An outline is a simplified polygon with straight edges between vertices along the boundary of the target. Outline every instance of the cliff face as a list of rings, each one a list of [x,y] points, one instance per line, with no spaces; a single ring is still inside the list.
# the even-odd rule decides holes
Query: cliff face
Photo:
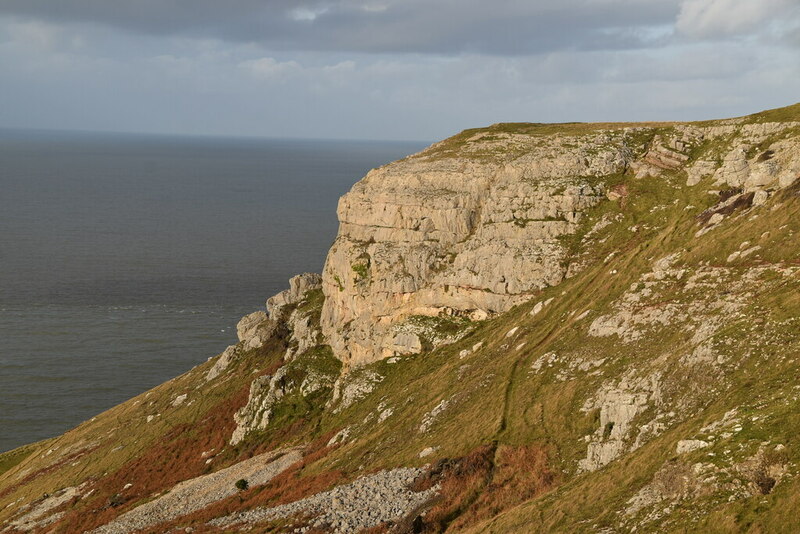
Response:
[[[565,248],[557,238],[574,232],[584,210],[605,198],[606,186],[602,178],[624,172],[632,157],[626,133],[622,130],[579,137],[555,137],[479,132],[436,144],[420,154],[371,172],[338,202],[339,233],[328,255],[323,274],[323,288],[326,298],[322,316],[323,332],[339,358],[349,365],[359,365],[398,354],[418,352],[423,348],[419,335],[401,327],[410,316],[463,316],[478,320],[505,311],[544,288],[560,283],[567,271]]]
[[[505,311],[580,270],[583,265],[565,249],[562,237],[576,232],[584,211],[604,200],[622,198],[625,189],[611,190],[630,167],[639,180],[669,172],[685,172],[690,187],[710,176],[718,187],[741,188],[744,193],[761,191],[755,201],[764,201],[767,190],[789,185],[799,173],[797,138],[782,139],[784,133],[798,127],[796,122],[760,122],[747,125],[736,119],[712,124],[685,124],[628,127],[622,124],[587,130],[578,126],[553,134],[549,128],[526,125],[496,125],[485,130],[469,131],[432,146],[421,153],[371,172],[338,202],[340,229],[323,270],[324,307],[322,313],[322,329],[336,356],[349,366],[358,366],[395,355],[420,352],[427,341],[422,332],[407,323],[414,316],[457,316],[480,320]]]

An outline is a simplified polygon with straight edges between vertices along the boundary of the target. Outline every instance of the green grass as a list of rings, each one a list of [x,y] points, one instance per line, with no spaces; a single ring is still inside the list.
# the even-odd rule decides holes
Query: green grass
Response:
[[[779,122],[800,121],[800,103],[798,103],[793,105],[764,111],[746,117],[752,122]]]
[[[355,282],[367,279],[369,266],[365,263],[356,263],[351,266],[352,271],[356,274]]]
[[[43,442],[35,443],[23,446],[4,453],[0,454],[0,476],[19,464],[34,453],[38,449],[43,449],[46,445],[47,441]]]

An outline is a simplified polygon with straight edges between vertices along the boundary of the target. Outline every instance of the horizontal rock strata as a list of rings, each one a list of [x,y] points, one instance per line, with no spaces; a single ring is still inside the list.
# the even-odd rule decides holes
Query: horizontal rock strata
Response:
[[[605,186],[600,178],[624,171],[630,155],[622,132],[571,138],[544,138],[509,135],[498,147],[497,153],[483,160],[466,154],[459,158],[439,158],[437,144],[418,155],[371,172],[338,202],[339,234],[328,255],[323,275],[323,289],[326,299],[322,315],[323,332],[339,358],[351,365],[359,365],[400,353],[417,352],[421,349],[416,339],[396,339],[391,326],[413,315],[465,315],[478,320],[506,310],[543,288],[559,283],[565,276],[565,251],[558,238],[575,230],[582,211],[605,198]],[[469,142],[484,151],[497,144],[478,134]],[[506,150],[509,142],[518,147],[517,151]]]

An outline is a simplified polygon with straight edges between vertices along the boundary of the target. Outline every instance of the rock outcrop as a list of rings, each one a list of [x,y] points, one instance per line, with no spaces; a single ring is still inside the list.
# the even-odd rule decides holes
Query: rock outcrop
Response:
[[[282,335],[288,345],[283,357],[284,364],[272,374],[264,374],[255,378],[251,383],[247,402],[234,415],[236,426],[229,441],[235,445],[242,441],[250,432],[267,428],[271,421],[275,410],[284,401],[300,398],[309,399],[333,388],[339,369],[339,365],[330,365],[330,349],[321,346],[323,341],[319,325],[319,318],[321,302],[319,298],[320,276],[311,272],[293,277],[290,281],[290,288],[268,299],[267,304],[268,313],[258,311],[243,318],[237,327],[243,350],[259,347],[272,335]],[[229,347],[208,374],[215,378],[221,371],[216,368],[222,365],[227,366],[230,359],[229,352],[234,355],[237,347]]]
[[[290,307],[302,301],[308,291],[319,288],[321,284],[322,280],[320,275],[316,273],[305,273],[292,277],[289,281],[289,289],[283,291],[269,298],[266,303],[267,314],[274,319],[280,319],[287,311]]]
[[[709,126],[690,124],[675,125],[671,130],[647,127],[599,129],[568,135],[537,135],[535,128],[523,134],[507,132],[502,124],[476,133],[469,131],[432,146],[418,154],[372,171],[338,202],[339,234],[327,257],[322,279],[325,302],[322,314],[322,330],[335,355],[350,367],[401,354],[417,353],[423,349],[420,336],[401,326],[413,316],[457,316],[480,320],[504,311],[581,270],[583,264],[571,261],[560,237],[575,232],[584,211],[607,199],[618,200],[624,197],[608,183],[631,167],[637,179],[657,178],[663,173],[685,172],[689,186],[711,177],[715,185],[733,188],[734,198],[727,197],[728,204],[763,203],[772,190],[791,184],[800,173],[798,138],[789,134],[798,128],[798,122],[742,124],[738,118]]]
[[[542,289],[560,282],[566,274],[565,249],[557,238],[575,231],[583,210],[605,199],[606,189],[602,178],[624,171],[631,157],[623,130],[594,135],[549,138],[509,134],[491,136],[481,132],[466,139],[457,159],[446,155],[449,140],[433,146],[419,154],[371,172],[338,202],[339,234],[328,256],[323,274],[323,289],[326,299],[322,315],[322,329],[335,354],[348,365],[359,365],[401,353],[419,352],[419,341],[391,328],[413,315],[460,315],[479,320],[506,310]]]

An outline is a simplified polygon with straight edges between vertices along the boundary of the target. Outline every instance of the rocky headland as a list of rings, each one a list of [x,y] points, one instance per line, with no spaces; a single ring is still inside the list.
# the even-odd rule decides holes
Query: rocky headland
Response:
[[[238,342],[189,372],[96,417],[64,435],[0,455],[0,532],[311,532],[800,532],[800,519],[790,512],[800,497],[800,422],[798,418],[800,343],[800,105],[734,119],[691,123],[617,124],[501,124],[463,132],[414,155],[367,173],[338,203],[339,231],[321,274],[302,274],[237,325]]]

